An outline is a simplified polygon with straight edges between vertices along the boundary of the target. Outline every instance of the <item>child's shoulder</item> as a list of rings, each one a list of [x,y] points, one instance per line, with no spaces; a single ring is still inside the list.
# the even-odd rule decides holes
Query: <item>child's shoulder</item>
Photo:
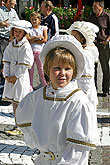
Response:
[[[41,26],[38,28],[45,30],[43,29],[48,29],[48,27],[43,25],[39,25]]]

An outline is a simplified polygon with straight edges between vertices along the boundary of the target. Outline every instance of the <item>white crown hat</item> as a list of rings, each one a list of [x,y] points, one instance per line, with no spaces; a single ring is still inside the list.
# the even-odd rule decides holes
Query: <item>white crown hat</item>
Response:
[[[26,33],[29,33],[29,27],[32,27],[32,25],[29,21],[23,20],[19,20],[15,21],[11,21],[10,23],[11,29],[15,27],[16,28],[24,30]]]
[[[81,77],[82,74],[84,69],[85,63],[84,58],[82,45],[80,43],[74,36],[70,35],[57,35],[53,37],[46,43],[46,44],[43,48],[40,54],[40,58],[43,64],[46,56],[50,51],[51,50],[58,47],[64,48],[70,51],[73,55],[75,57],[77,70],[77,74],[75,78],[73,79],[79,79],[77,78]]]
[[[94,24],[89,22],[81,21],[78,21],[74,22],[66,32],[71,35],[72,30],[74,30],[78,31],[85,37],[87,46],[92,44],[94,42],[96,35],[96,34],[99,30],[99,28]]]

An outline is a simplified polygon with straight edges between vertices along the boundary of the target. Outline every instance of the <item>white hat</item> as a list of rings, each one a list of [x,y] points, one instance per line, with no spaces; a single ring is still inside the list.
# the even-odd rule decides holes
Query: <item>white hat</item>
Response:
[[[40,58],[43,63],[44,63],[45,58],[46,56],[49,52],[51,50],[58,47],[65,48],[71,52],[74,56],[76,61],[77,73],[76,77],[74,78],[76,79],[80,77],[81,77],[85,65],[83,53],[82,54],[83,50],[82,45],[80,43],[74,36],[70,35],[57,35],[53,37],[51,37],[53,38],[49,40],[43,48],[40,54]]]
[[[74,30],[78,31],[84,36],[86,40],[86,44],[89,45],[93,43],[95,39],[96,35],[96,34],[99,30],[98,26],[97,26],[94,24],[89,22],[81,21],[77,21],[75,22],[74,22],[66,32],[71,35],[72,30]]]
[[[29,27],[32,27],[32,25],[29,21],[23,20],[19,20],[15,21],[11,21],[10,23],[11,29],[15,27],[16,28],[24,30],[26,33],[29,33]]]

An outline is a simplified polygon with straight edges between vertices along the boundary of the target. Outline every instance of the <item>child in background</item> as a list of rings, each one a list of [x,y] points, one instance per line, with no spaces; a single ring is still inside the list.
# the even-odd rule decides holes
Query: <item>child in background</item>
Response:
[[[40,53],[44,45],[45,42],[46,44],[48,36],[47,35],[47,27],[45,26],[40,25],[41,18],[41,14],[37,12],[33,12],[30,17],[31,19],[32,26],[30,30],[29,37],[28,39],[31,44],[34,56],[34,62],[32,67],[29,71],[30,79],[30,83],[33,88],[33,82],[34,66],[35,62],[36,64],[38,69],[38,73],[40,77],[40,80],[43,86],[47,85],[46,84],[45,77],[44,79],[43,67],[42,63],[39,58]]]
[[[44,64],[44,73],[49,77],[50,81],[49,85],[41,88],[27,95],[21,102],[17,109],[16,114],[16,120],[17,124],[21,129],[24,133],[25,143],[32,148],[36,148],[36,147],[40,150],[40,154],[36,160],[35,165],[62,165],[66,164],[71,165],[88,165],[88,155],[90,150],[95,148],[95,141],[97,134],[97,126],[96,113],[95,109],[88,99],[86,94],[82,90],[78,88],[76,79],[80,78],[82,74],[85,65],[82,47],[79,41],[76,40],[73,36],[65,35],[57,35],[47,42],[47,43],[40,54],[41,59]]]
[[[78,86],[80,88],[86,93],[88,97],[92,104],[96,107],[98,104],[97,92],[96,89],[94,81],[94,66],[95,60],[98,56],[99,55],[97,47],[95,46],[93,42],[94,42],[96,36],[96,32],[98,32],[98,27],[95,25],[91,23],[82,21],[76,21],[71,25],[69,29],[67,29],[67,33],[74,36],[82,45],[84,54],[85,62],[85,67],[83,73],[83,74],[80,79],[77,80]]]
[[[17,21],[13,21],[11,24],[12,27],[11,32],[15,39],[9,43],[9,44],[6,48],[4,53],[3,60],[4,67],[3,68],[3,75],[5,79],[5,82],[3,95],[2,100],[4,100],[12,102],[13,109],[14,115],[14,117],[16,113],[16,109],[18,105],[23,98],[25,96],[29,93],[30,87],[30,82],[28,69],[30,69],[33,63],[33,54],[32,49],[30,44],[26,38],[26,34],[29,33],[29,29],[28,27],[32,26],[30,22],[23,20],[19,20]],[[17,128],[16,124],[15,127],[11,130],[5,132],[12,135],[18,135],[20,132]]]

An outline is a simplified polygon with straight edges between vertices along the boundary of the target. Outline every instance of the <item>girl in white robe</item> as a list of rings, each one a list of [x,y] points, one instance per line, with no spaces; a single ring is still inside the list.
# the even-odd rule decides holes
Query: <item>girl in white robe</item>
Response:
[[[91,23],[82,21],[76,21],[71,25],[69,29],[67,29],[67,32],[69,35],[73,35],[82,45],[84,54],[85,62],[85,67],[83,72],[82,77],[79,78],[77,82],[78,83],[78,87],[82,89],[87,95],[92,104],[96,107],[98,105],[98,101],[96,88],[94,80],[94,69],[95,65],[94,65],[98,59],[99,53],[97,48],[94,44],[93,42],[94,42],[96,35],[96,34],[99,30],[99,28],[95,25]]]
[[[4,52],[3,61],[4,66],[3,69],[3,75],[5,79],[4,91],[3,92],[2,100],[12,102],[14,114],[15,116],[16,109],[21,100],[30,92],[30,82],[28,70],[32,66],[33,62],[33,54],[30,43],[28,41],[25,36],[28,32],[28,26],[31,25],[28,21],[20,20],[18,21],[13,21],[11,24],[12,28],[11,33],[15,34],[14,35],[14,40],[12,40],[6,48]],[[11,133],[16,135],[16,134],[18,131],[14,127]],[[9,132],[6,133],[10,133],[10,130]]]
[[[66,35],[57,35],[47,42],[45,46],[40,55],[42,62],[44,62],[44,73],[49,77],[50,81],[48,85],[37,90],[29,94],[22,100],[17,109],[16,114],[16,122],[19,127],[23,132],[25,141],[28,146],[32,148],[38,148],[40,151],[40,155],[36,158],[35,165],[88,165],[88,155],[90,150],[95,148],[96,145],[97,129],[96,112],[93,106],[88,99],[86,94],[82,90],[78,88],[76,80],[81,76],[84,68],[84,57],[82,51],[82,47],[80,43],[72,36]]]

